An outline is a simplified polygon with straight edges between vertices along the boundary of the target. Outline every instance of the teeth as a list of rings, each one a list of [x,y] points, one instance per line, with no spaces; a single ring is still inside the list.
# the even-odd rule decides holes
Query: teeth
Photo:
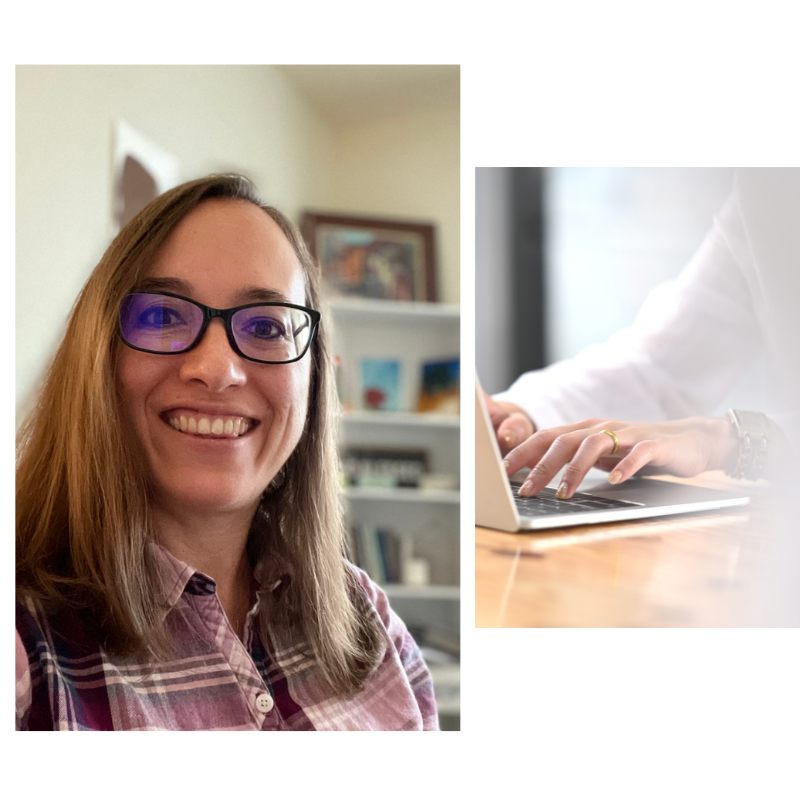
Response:
[[[197,418],[183,414],[177,417],[169,417],[169,424],[177,430],[190,433],[195,433],[203,435],[240,436],[247,432],[250,428],[249,422],[243,418],[228,419],[224,420],[220,418],[212,419],[205,417]]]

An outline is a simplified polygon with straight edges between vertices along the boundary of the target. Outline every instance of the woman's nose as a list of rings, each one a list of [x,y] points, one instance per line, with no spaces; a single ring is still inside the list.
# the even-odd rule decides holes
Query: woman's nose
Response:
[[[232,349],[227,337],[224,322],[219,319],[213,319],[206,329],[200,342],[183,356],[180,372],[181,379],[188,382],[195,380],[201,381],[212,391],[220,391],[228,387],[244,384],[246,377],[242,358]]]

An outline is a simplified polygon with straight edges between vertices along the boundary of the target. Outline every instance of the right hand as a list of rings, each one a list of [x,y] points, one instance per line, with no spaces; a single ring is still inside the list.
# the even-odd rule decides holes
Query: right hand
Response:
[[[726,418],[697,417],[656,423],[627,422],[593,419],[540,431],[508,454],[505,464],[507,474],[511,475],[526,466],[532,469],[518,493],[523,497],[536,495],[566,465],[556,497],[562,499],[571,498],[592,466],[610,470],[609,483],[619,484],[641,471],[650,474],[669,474],[684,477],[693,477],[707,470],[728,468],[735,462],[738,449],[738,439],[730,422]]]
[[[483,392],[484,398],[493,428],[495,432],[501,452],[504,456],[516,446],[529,438],[536,430],[535,426],[523,409],[513,403],[496,401]]]

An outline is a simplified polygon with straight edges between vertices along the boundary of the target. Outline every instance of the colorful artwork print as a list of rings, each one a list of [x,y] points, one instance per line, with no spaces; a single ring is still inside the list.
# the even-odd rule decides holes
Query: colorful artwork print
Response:
[[[460,359],[452,359],[446,361],[423,363],[422,387],[417,410],[423,412],[433,412],[451,414],[458,414],[460,410],[459,386],[460,382]]]
[[[436,231],[432,224],[415,221],[338,215],[308,210],[301,215],[301,231],[312,256],[318,261],[327,292],[333,296],[348,296],[374,300],[437,302]]]
[[[406,232],[373,230],[327,226],[322,225],[317,232],[317,250],[326,283],[334,294],[405,301],[424,299],[425,281],[423,243],[418,235]]]
[[[361,364],[362,390],[362,398],[363,408],[371,410],[394,411],[400,411],[400,364],[397,360],[375,359],[364,359]]]

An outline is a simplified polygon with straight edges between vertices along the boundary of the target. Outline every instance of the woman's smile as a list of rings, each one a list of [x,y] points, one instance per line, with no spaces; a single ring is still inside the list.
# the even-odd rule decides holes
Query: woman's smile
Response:
[[[210,418],[202,416],[198,417],[190,414],[186,415],[182,414],[168,417],[170,425],[179,432],[200,436],[207,436],[213,438],[238,438],[248,432],[252,427],[251,422],[240,417],[229,418],[215,417]]]
[[[206,436],[214,438],[241,438],[258,425],[258,420],[254,419],[239,412],[204,411],[189,407],[178,407],[167,410],[160,415],[161,419],[177,431],[197,436]]]

